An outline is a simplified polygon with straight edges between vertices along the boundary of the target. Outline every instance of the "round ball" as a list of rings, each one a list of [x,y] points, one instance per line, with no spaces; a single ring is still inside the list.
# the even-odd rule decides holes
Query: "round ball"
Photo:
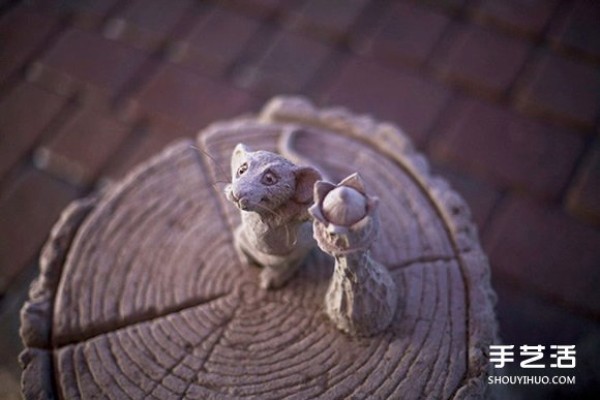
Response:
[[[355,189],[343,186],[331,190],[325,197],[323,201],[323,214],[328,221],[336,225],[349,226],[357,222],[366,216],[367,212],[367,201],[366,197]]]

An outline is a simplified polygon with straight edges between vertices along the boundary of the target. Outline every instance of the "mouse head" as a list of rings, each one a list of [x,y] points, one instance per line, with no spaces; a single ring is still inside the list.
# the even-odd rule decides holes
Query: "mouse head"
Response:
[[[291,201],[309,206],[312,201],[314,183],[320,179],[320,174],[314,168],[297,166],[288,160],[277,154],[265,151],[251,151],[246,145],[238,144],[233,151],[231,162],[232,183],[225,188],[226,197],[242,210],[255,212],[266,215]]]

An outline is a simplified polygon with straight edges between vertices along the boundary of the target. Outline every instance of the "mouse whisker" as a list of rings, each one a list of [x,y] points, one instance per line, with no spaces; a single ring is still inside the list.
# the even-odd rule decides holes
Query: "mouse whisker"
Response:
[[[217,170],[218,174],[222,176],[227,182],[228,180],[228,175],[219,164],[215,158],[211,154],[195,145],[190,145],[190,149],[191,148],[201,153],[211,160],[213,164]]]
[[[260,204],[256,204],[257,207],[269,212],[275,216],[275,217],[280,218],[282,215],[279,213],[275,211],[269,207]]]

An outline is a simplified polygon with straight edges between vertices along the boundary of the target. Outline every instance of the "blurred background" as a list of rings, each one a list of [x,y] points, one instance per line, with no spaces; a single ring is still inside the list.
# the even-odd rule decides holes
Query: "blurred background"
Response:
[[[577,344],[577,369],[559,371],[564,375],[577,374],[577,386],[516,387],[515,398],[597,398],[600,375],[600,1],[540,0],[246,0],[198,1],[190,0],[14,1],[0,0],[0,398],[19,398],[18,313],[37,270],[37,255],[60,211],[72,201],[115,179],[180,136],[192,137],[210,122],[256,111],[274,94],[302,94],[321,106],[338,105],[398,124],[429,158],[436,173],[444,175],[468,202],[492,267],[492,283],[498,294],[497,314],[502,338],[505,344]]]

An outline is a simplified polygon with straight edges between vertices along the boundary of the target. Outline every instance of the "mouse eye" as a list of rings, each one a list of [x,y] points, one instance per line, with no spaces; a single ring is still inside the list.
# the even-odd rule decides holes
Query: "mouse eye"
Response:
[[[243,163],[239,168],[237,171],[237,176],[238,176],[242,175],[247,171],[248,167],[247,163]]]
[[[277,183],[278,179],[272,172],[268,171],[262,176],[261,182],[265,185],[270,186],[276,183]]]

